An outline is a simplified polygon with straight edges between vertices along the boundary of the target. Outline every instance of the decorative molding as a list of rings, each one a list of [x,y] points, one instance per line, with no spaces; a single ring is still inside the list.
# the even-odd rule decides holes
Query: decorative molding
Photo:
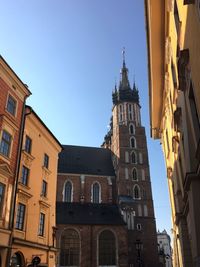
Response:
[[[171,39],[169,36],[168,36],[165,41],[165,60],[166,64],[170,64],[171,59],[172,55]]]
[[[31,167],[32,163],[32,162],[35,158],[30,154],[28,153],[24,150],[22,150],[22,163],[28,167],[29,169]]]

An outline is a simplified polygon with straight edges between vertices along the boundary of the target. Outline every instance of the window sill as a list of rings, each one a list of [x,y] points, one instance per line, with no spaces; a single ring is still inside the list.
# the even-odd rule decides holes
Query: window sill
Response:
[[[44,172],[45,176],[47,176],[51,174],[51,171],[47,168],[44,166],[42,166],[42,168]]]
[[[1,159],[7,163],[10,164],[11,159],[9,159],[11,158],[6,156],[0,152],[0,159]]]

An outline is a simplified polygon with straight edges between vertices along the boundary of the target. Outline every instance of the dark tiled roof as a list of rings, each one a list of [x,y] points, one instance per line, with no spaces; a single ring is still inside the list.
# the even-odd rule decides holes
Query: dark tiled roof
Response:
[[[75,146],[67,145],[63,145],[63,149],[59,155],[58,168],[58,173],[66,173],[87,174],[98,175],[115,176],[115,174],[111,158],[111,152],[109,149],[92,147]]]
[[[56,205],[56,223],[57,225],[62,224],[83,224],[106,225],[123,225],[125,224],[120,213],[118,208],[117,205],[107,204],[101,204],[83,203],[85,204],[77,203],[57,202]]]

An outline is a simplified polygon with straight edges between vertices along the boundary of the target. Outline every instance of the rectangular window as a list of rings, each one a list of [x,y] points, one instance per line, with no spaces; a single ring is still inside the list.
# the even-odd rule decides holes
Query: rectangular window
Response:
[[[49,156],[46,154],[44,154],[44,167],[48,169],[49,165]]]
[[[18,206],[17,212],[16,223],[16,229],[23,230],[24,226],[25,212],[26,206],[23,204],[19,203]]]
[[[43,180],[42,183],[42,190],[41,195],[45,197],[47,196],[47,182]]]
[[[5,189],[5,185],[1,183],[0,184],[0,217],[2,217],[3,209],[4,199]]]
[[[21,183],[25,185],[28,185],[28,182],[30,170],[26,167],[24,166],[22,166],[22,172],[21,179]]]
[[[44,213],[40,213],[39,227],[39,231],[38,235],[40,236],[44,236],[44,232],[45,220],[45,214]]]
[[[6,109],[7,109],[8,112],[14,116],[15,116],[16,110],[16,103],[17,103],[15,99],[10,95],[9,95]]]
[[[26,135],[25,146],[25,151],[30,154],[31,154],[32,142],[31,138],[30,137]]]
[[[7,157],[9,157],[11,145],[11,141],[12,137],[11,136],[7,131],[3,130],[1,143],[0,146],[0,153],[6,156]]]

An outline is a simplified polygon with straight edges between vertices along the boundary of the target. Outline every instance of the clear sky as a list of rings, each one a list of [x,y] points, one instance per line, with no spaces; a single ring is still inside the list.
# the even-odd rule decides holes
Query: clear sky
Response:
[[[126,63],[129,70],[129,79],[131,84],[135,80],[139,89],[142,119],[142,123],[146,127],[152,184],[157,227],[161,230],[165,229],[170,232],[171,224],[165,166],[159,141],[150,140],[149,119],[148,82],[147,73],[146,39],[143,0],[16,0],[0,0],[0,53],[21,79],[28,85],[32,95],[27,102],[37,113],[62,144],[70,144],[88,146],[100,146],[106,133],[111,114],[112,102],[111,96],[115,81],[118,83],[122,64],[122,47],[126,48]]]

